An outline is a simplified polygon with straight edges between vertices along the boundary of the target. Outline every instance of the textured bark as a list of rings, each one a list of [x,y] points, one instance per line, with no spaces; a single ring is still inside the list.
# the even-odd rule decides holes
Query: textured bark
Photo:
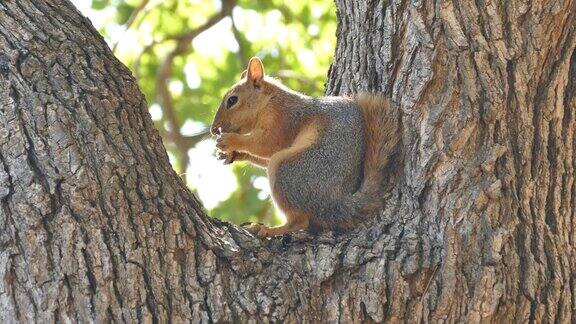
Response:
[[[302,234],[260,242],[235,226],[208,220],[199,203],[172,170],[157,132],[153,128],[144,99],[129,71],[116,60],[96,31],[69,3],[44,0],[0,1],[0,322],[28,321],[142,321],[245,322],[249,320],[294,322],[409,321],[501,321],[576,322],[576,184],[574,180],[576,134],[576,2],[477,2],[337,1],[339,24],[336,56],[329,75],[328,92],[335,95],[370,90],[388,92],[403,115],[403,149],[390,172],[384,214],[375,222],[346,235],[327,233],[314,237]]]
[[[576,208],[575,160],[576,82],[576,3],[572,1],[394,1],[390,2],[339,0],[338,45],[328,84],[328,93],[341,94],[366,89],[387,92],[403,113],[403,157],[386,212],[391,226],[385,233],[395,246],[385,265],[386,301],[374,307],[385,311],[368,313],[373,319],[449,321],[544,322],[576,322]]]

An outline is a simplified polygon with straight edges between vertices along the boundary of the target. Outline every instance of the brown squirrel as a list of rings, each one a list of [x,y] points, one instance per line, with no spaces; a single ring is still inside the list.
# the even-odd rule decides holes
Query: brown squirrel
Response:
[[[217,136],[216,146],[220,151],[219,158],[225,159],[225,163],[242,160],[246,160],[267,169],[273,200],[287,218],[286,225],[270,228],[260,224],[252,224],[247,227],[248,231],[261,237],[282,235],[288,232],[309,228],[314,231],[326,229],[339,230],[351,229],[368,214],[379,208],[382,182],[385,168],[399,141],[399,122],[398,113],[389,107],[389,101],[381,96],[369,94],[358,95],[352,98],[342,97],[310,97],[291,90],[276,80],[264,75],[263,63],[254,56],[238,82],[228,91],[219,107],[211,128],[211,133]]]

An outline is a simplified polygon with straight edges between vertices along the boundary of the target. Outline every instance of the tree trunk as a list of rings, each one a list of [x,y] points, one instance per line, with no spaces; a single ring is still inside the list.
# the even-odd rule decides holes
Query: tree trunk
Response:
[[[0,322],[30,321],[210,322],[284,321],[288,322],[429,321],[576,322],[576,184],[574,180],[576,139],[576,1],[518,2],[448,2],[337,0],[339,24],[336,57],[329,73],[328,94],[346,94],[366,90],[388,92],[403,116],[402,150],[391,169],[383,214],[378,220],[344,236],[326,232],[315,237],[299,234],[260,242],[235,226],[207,219],[201,205],[172,170],[158,134],[154,129],[143,97],[129,71],[117,61],[93,27],[67,2],[40,0],[0,1]]]
[[[392,243],[385,267],[386,297],[367,314],[375,320],[484,321],[505,322],[576,322],[576,184],[574,180],[576,135],[576,1],[437,1],[392,2],[337,0],[339,11],[338,47],[329,78],[328,93],[346,94],[365,89],[387,92],[403,114],[403,164],[399,164],[386,212],[389,228],[383,232]]]

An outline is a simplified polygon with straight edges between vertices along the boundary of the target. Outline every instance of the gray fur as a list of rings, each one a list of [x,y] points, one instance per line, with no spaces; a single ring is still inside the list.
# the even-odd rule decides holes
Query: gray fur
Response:
[[[325,126],[320,134],[320,138],[312,147],[298,155],[297,159],[291,159],[280,164],[276,172],[274,188],[284,197],[291,206],[296,206],[301,210],[311,214],[310,225],[312,231],[316,228],[343,229],[350,227],[361,206],[355,206],[357,199],[352,199],[354,193],[359,190],[363,176],[363,165],[365,149],[362,115],[360,110],[354,101],[338,97],[324,97],[307,100],[304,107],[290,107],[289,112],[290,127],[302,127],[302,121],[317,114],[324,118]]]

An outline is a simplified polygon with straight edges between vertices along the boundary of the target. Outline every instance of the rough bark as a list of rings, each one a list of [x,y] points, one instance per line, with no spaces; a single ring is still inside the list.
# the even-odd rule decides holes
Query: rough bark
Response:
[[[144,99],[129,71],[117,61],[92,26],[67,1],[23,0],[0,2],[0,321],[176,321],[211,322],[281,321],[294,322],[421,321],[501,321],[576,322],[576,185],[574,181],[576,104],[576,2],[477,2],[337,1],[339,24],[336,56],[329,75],[328,93],[343,94],[364,90],[387,92],[403,115],[403,149],[390,172],[383,215],[378,220],[344,236],[328,232],[314,237],[302,234],[260,242],[235,226],[208,220],[199,203],[172,170],[157,132],[153,128]]]
[[[391,224],[387,235],[395,243],[392,258],[386,266],[387,302],[381,304],[386,319],[446,321],[547,322],[576,322],[576,228],[575,141],[576,39],[576,3],[572,1],[411,1],[342,1],[337,1],[339,12],[338,45],[328,84],[328,93],[342,94],[364,89],[387,92],[403,113],[403,159],[387,210]]]

